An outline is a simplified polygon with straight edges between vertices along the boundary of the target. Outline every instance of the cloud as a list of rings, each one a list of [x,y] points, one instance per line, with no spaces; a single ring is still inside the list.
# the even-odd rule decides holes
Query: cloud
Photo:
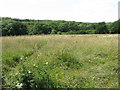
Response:
[[[69,20],[87,22],[95,22],[104,21],[108,22],[117,20],[118,18],[118,9],[117,4],[119,0],[1,0],[0,10],[1,12],[1,16],[9,17],[22,18],[39,19],[44,19],[61,20]]]
[[[101,0],[80,0],[80,2],[74,6],[73,14],[74,12],[75,14],[71,17],[77,20],[89,22],[92,21],[92,22],[101,21],[107,21],[105,22],[113,21],[118,19],[118,14],[117,5],[115,6],[113,5],[117,4],[117,0],[116,1],[116,3],[110,0],[103,0],[105,1]],[[112,3],[114,4],[111,4]]]

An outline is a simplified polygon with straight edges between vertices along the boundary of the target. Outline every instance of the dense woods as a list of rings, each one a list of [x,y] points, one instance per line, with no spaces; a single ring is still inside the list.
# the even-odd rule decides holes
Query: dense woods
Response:
[[[78,22],[72,21],[56,20],[37,20],[23,19],[19,19],[6,17],[2,17],[1,26],[2,26],[2,34],[3,36],[24,35],[32,35],[49,34],[116,34],[120,32],[120,20],[110,23],[101,22],[97,23],[92,23]]]

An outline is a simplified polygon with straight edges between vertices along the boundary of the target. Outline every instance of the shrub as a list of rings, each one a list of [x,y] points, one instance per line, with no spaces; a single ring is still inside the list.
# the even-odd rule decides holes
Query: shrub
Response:
[[[77,58],[71,54],[67,52],[63,52],[58,55],[58,60],[61,60],[64,64],[65,62],[65,64],[67,67],[67,69],[72,68],[73,69],[77,69],[81,68],[82,64],[83,63],[78,62]]]
[[[51,34],[57,34],[57,31],[53,29],[52,28]]]
[[[59,31],[56,33],[61,35],[62,33],[63,32]]]

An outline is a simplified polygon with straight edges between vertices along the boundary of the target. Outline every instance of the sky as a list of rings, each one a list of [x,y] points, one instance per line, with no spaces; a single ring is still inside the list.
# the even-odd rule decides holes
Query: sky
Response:
[[[3,17],[8,17],[24,19],[37,19],[42,20],[46,19],[53,20],[63,20],[70,21],[87,22],[103,22],[101,21],[109,22],[113,22],[117,20],[118,20],[118,4],[119,0],[1,0],[0,3],[0,16]]]

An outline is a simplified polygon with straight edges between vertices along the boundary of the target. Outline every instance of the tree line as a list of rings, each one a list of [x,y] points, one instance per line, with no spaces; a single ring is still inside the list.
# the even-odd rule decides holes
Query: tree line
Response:
[[[6,17],[2,17],[1,24],[2,32],[2,36],[6,36],[23,35],[32,35],[49,34],[118,34],[120,31],[120,20],[114,22],[104,23],[106,22],[92,23],[78,22],[72,21],[56,20],[39,20],[23,19],[19,19]]]

